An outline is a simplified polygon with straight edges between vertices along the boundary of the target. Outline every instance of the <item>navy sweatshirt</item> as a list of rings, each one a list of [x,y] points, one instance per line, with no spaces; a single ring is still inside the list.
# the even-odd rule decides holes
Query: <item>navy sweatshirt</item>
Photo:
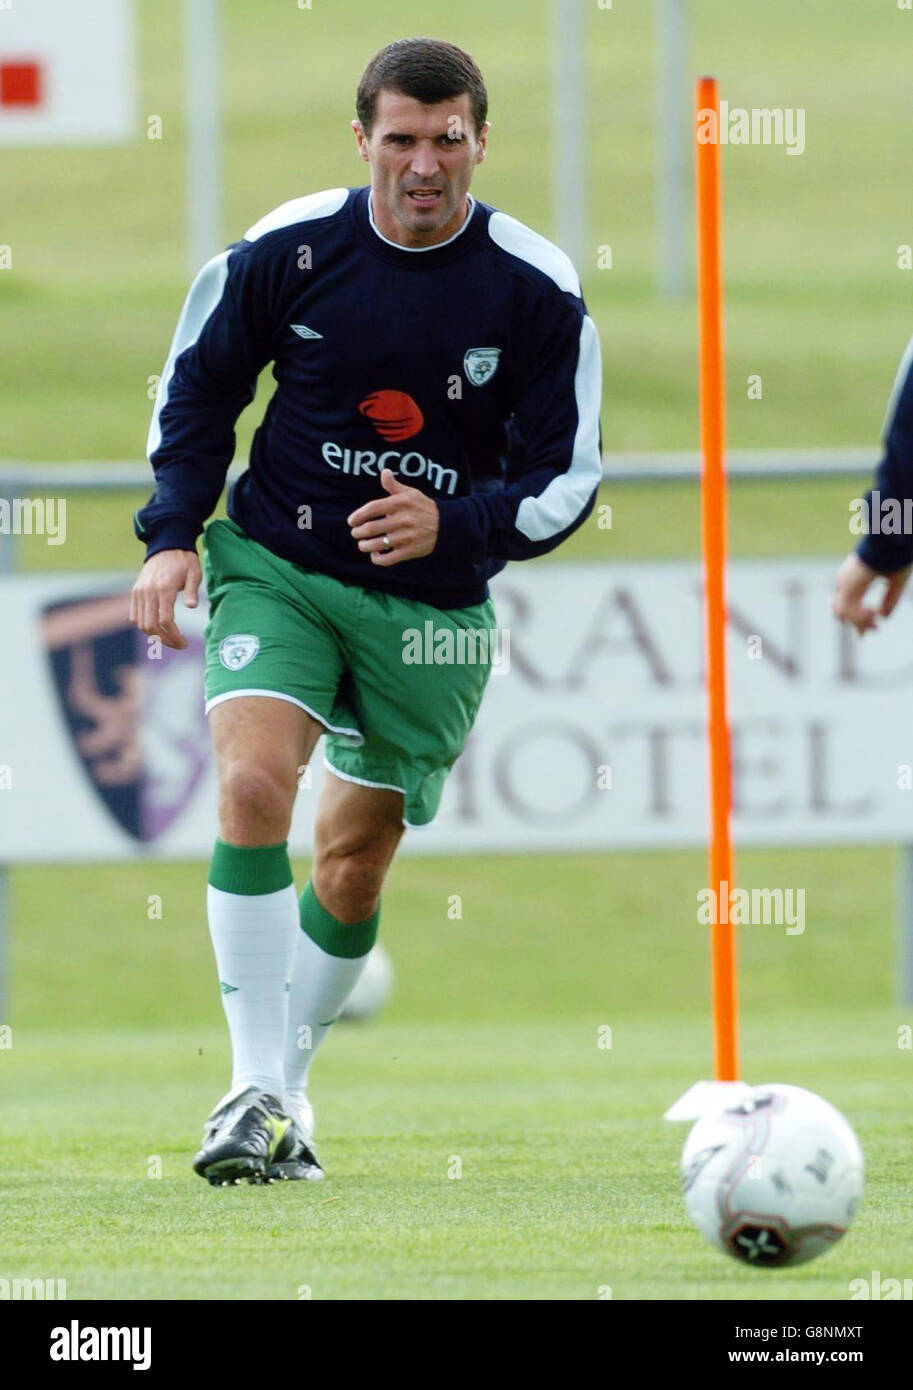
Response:
[[[894,534],[894,520],[884,508],[885,503],[898,502],[902,505],[895,510],[902,519],[904,502],[913,502],[913,341],[910,342],[901,362],[887,410],[884,432],[884,452],[876,474],[875,488],[867,496],[871,516],[874,511],[878,519],[856,549],[860,557],[870,568],[886,575],[913,565],[913,534]]]
[[[447,608],[473,605],[488,596],[487,579],[509,560],[535,557],[558,546],[590,513],[601,476],[599,341],[572,264],[560,249],[508,215],[472,199],[466,222],[450,241],[421,251],[401,248],[382,237],[373,223],[368,188],[328,190],[283,204],[202,269],[189,290],[158,391],[147,445],[157,484],[152,499],[135,516],[135,530],[150,555],[168,548],[192,549],[221,493],[234,450],[236,417],[254,397],[258,375],[270,361],[277,385],[251,447],[249,467],[229,491],[228,513],[250,536],[282,558],[347,581]],[[384,494],[379,475],[385,466],[438,502],[440,531],[433,553],[386,568],[374,566],[352,538],[345,518],[357,507]]]

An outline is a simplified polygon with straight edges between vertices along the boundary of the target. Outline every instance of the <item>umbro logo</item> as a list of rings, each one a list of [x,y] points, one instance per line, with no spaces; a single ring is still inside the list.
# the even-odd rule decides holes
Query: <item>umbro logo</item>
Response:
[[[302,324],[292,324],[291,327],[296,334],[303,339],[322,339],[323,335]]]

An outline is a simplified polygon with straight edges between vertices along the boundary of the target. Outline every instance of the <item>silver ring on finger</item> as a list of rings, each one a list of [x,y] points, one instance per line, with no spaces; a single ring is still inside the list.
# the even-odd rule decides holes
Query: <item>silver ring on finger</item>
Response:
[[[388,535],[385,532],[382,538],[384,545],[384,553],[391,551],[394,547]]]

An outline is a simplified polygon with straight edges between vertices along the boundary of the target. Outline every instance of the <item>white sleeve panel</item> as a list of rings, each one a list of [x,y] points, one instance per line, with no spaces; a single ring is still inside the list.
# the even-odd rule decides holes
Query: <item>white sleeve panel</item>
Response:
[[[250,227],[245,234],[245,240],[254,241],[266,234],[297,223],[332,215],[341,210],[349,195],[348,188],[338,188],[318,192],[288,201],[270,212]]]
[[[230,252],[225,251],[208,262],[194,279],[184,304],[175,332],[156,396],[147,442],[147,455],[150,459],[161,444],[160,415],[167,401],[169,385],[173,376],[175,363],[180,354],[197,341],[204,326],[222,297],[228,273],[227,265]]]
[[[893,423],[902,390],[913,365],[913,339],[911,339],[906,348],[898,368],[886,409],[881,431],[881,440],[886,441]]]
[[[542,236],[518,220],[500,211],[494,211],[489,219],[488,230],[493,241],[505,251],[523,260],[550,277],[559,288],[579,298],[581,293],[580,281],[573,264],[565,252]]]
[[[582,321],[578,362],[575,374],[574,387],[578,418],[570,465],[567,471],[556,476],[539,495],[523,498],[517,510],[515,528],[533,542],[546,540],[569,527],[581,513],[602,476],[602,464],[599,439],[599,419],[602,377],[600,344],[594,322],[587,314]]]

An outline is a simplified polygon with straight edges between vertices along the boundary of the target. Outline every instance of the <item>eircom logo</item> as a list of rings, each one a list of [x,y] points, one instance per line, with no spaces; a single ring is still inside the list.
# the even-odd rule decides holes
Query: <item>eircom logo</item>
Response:
[[[450,495],[454,493],[457,483],[457,470],[443,467],[418,451],[401,452],[396,450],[387,450],[379,454],[372,450],[348,449],[327,440],[322,446],[322,457],[329,466],[351,476],[365,475],[379,479],[382,469],[387,468],[395,470],[402,481],[425,477],[435,490]]]
[[[329,466],[353,477],[364,475],[379,479],[384,468],[394,469],[403,480],[426,478],[434,490],[452,495],[457,485],[457,470],[443,467],[417,450],[406,451],[387,450],[379,454],[372,449],[350,449],[327,440],[322,446],[322,457]],[[359,403],[358,412],[369,420],[379,435],[387,442],[401,442],[418,434],[424,426],[424,416],[418,404],[407,392],[384,389],[372,392]]]

